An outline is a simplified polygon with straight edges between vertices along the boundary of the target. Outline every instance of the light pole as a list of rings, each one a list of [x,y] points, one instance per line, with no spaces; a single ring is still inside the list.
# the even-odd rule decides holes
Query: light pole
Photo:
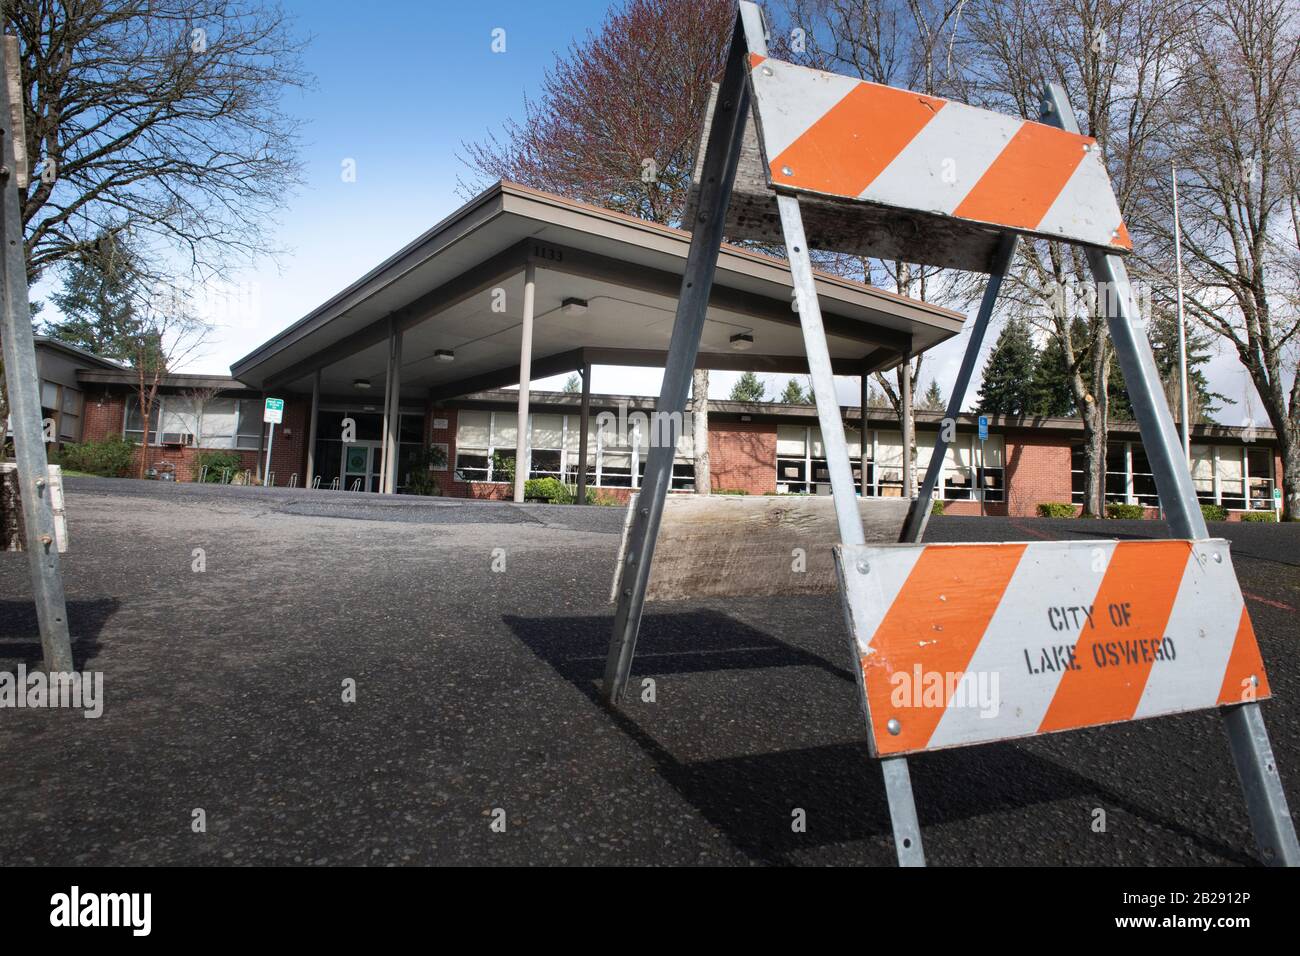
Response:
[[[1180,381],[1181,399],[1181,430],[1184,454],[1190,468],[1191,462],[1190,445],[1189,396],[1187,373],[1186,334],[1185,330],[1183,280],[1181,261],[1181,236],[1176,165],[1171,164],[1171,178],[1173,193],[1175,251],[1176,259],[1176,275]]]

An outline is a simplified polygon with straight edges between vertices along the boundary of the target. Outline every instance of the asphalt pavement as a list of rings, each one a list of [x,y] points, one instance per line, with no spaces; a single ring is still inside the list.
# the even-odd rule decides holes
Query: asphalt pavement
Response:
[[[64,568],[77,665],[104,674],[104,715],[91,720],[71,710],[0,710],[0,864],[694,864],[893,865],[894,853],[880,770],[868,753],[838,598],[751,599],[651,606],[641,632],[634,683],[654,679],[654,702],[635,696],[613,711],[597,695],[613,617],[607,599],[623,509],[395,498],[339,493],[69,478],[66,483],[71,545]],[[1240,791],[1217,714],[1200,713],[921,755],[909,763],[931,864],[1132,865],[1251,865],[1257,862]],[[1300,806],[1300,669],[1295,607],[1300,606],[1300,526],[1220,525],[1212,531],[1229,539],[1276,697],[1262,704],[1289,799]],[[1159,522],[954,518],[934,518],[928,541],[1163,536]],[[24,556],[0,554],[0,671],[41,659]],[[807,820],[805,833],[790,825],[799,809]]]

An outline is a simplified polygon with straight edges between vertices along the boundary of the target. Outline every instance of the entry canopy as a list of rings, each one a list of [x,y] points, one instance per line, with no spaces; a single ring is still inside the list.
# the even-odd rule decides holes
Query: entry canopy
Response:
[[[817,249],[989,273],[1000,238],[1008,232],[1127,253],[1131,244],[1096,141],[1091,137],[944,99],[807,68],[767,57],[761,13],[756,4],[742,1],[733,42],[745,45],[751,106],[724,233],[732,240],[756,240],[776,245],[783,243],[776,201],[777,191],[799,195],[808,242]],[[700,148],[694,179],[698,184],[704,157]],[[704,128],[711,128],[712,103]]]

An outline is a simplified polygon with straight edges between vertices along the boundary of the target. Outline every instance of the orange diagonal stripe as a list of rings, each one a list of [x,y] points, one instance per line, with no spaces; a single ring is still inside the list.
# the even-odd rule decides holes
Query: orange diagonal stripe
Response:
[[[894,88],[861,82],[771,162],[773,182],[835,195],[857,197],[893,161],[945,104],[944,100]],[[791,176],[782,172],[783,168],[791,169]]]
[[[1256,638],[1246,609],[1243,605],[1238,629],[1226,668],[1218,700],[1219,705],[1238,704],[1271,696],[1270,690]],[[1258,683],[1251,685],[1251,677],[1256,678]]]
[[[1076,643],[1076,657],[1082,668],[1065,672],[1040,726],[1039,733],[1131,719],[1143,694],[1155,658],[1144,659],[1132,642],[1162,638],[1192,551],[1190,541],[1160,541],[1156,542],[1121,542],[1116,545],[1091,609],[1092,626],[1086,627]],[[1128,624],[1115,624],[1110,613],[1111,604],[1128,612]],[[1119,655],[1117,660],[1108,656],[1112,651]]]
[[[1036,123],[1025,122],[954,212],[956,217],[1026,229],[1037,227],[1084,157],[1084,145],[1094,142],[1089,138]]]
[[[878,753],[885,754],[921,749],[927,745],[948,704],[946,691],[949,674],[959,678],[966,670],[1002,598],[1027,545],[1020,544],[955,547],[930,546],[924,550],[871,640],[872,653],[861,658]],[[938,707],[922,695],[918,706],[915,677],[917,664],[923,676],[938,674],[946,690]],[[909,698],[900,705],[893,698],[896,688],[907,687]],[[900,734],[890,734],[887,725],[892,718],[899,721]],[[905,675],[906,681],[895,683],[895,675]]]

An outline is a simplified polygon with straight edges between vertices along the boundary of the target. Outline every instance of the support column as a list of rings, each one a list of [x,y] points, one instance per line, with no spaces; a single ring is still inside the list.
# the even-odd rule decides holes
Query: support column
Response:
[[[860,383],[860,495],[865,498],[869,493],[867,475],[867,451],[870,443],[869,439],[868,410],[870,386],[870,376],[864,365]]]
[[[535,265],[531,261],[526,264],[522,322],[521,329],[520,369],[515,472],[513,501],[521,503],[524,499],[524,486],[527,476],[527,453],[529,438],[528,424],[535,289]]]
[[[576,500],[578,504],[586,505],[587,475],[586,464],[588,452],[588,434],[590,410],[591,378],[591,367],[590,363],[584,363],[582,370],[582,389],[580,413],[579,464]]]
[[[321,374],[319,369],[313,373],[312,393],[308,429],[306,465],[304,488],[311,488],[314,479],[315,469],[315,446],[317,438]]]
[[[388,374],[388,400],[384,435],[383,466],[381,481],[381,492],[395,495],[399,450],[400,428],[400,395],[403,334],[400,329],[394,328],[390,334],[390,358]]]
[[[914,440],[914,412],[912,395],[910,359],[910,349],[903,355],[903,366],[900,393],[900,405],[903,412],[900,416],[902,428],[903,460],[903,483],[904,497],[911,499],[915,495],[914,464],[912,456],[912,447]]]

